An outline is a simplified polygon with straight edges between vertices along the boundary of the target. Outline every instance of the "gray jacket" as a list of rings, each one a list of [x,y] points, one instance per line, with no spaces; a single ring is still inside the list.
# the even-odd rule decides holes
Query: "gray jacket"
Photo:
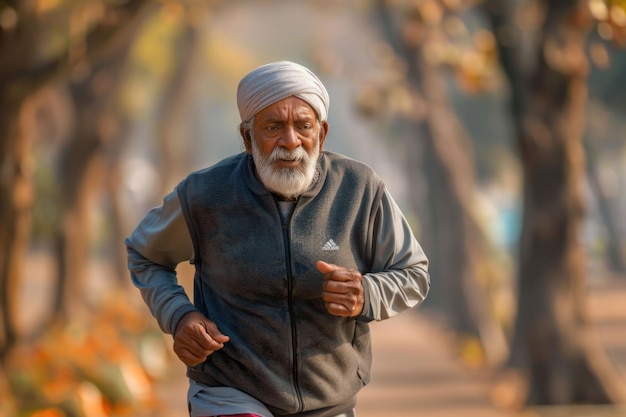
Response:
[[[428,262],[402,214],[378,177],[366,165],[337,154],[323,152],[319,159],[317,179],[309,190],[300,196],[291,217],[286,220],[281,219],[276,198],[256,179],[252,158],[244,153],[229,158],[209,168],[191,174],[177,186],[176,191],[165,198],[163,206],[153,209],[126,241],[132,278],[163,330],[172,334],[181,316],[197,309],[214,322],[231,340],[202,364],[188,369],[188,377],[208,385],[235,387],[260,400],[276,415],[306,414],[321,415],[314,410],[352,408],[357,392],[370,380],[371,350],[368,321],[388,318],[421,302],[429,290]],[[323,276],[315,267],[317,259],[363,272],[365,306],[359,318],[341,318],[329,314],[321,297]],[[196,272],[194,282],[194,304],[190,303],[175,277],[175,266],[193,255]]]

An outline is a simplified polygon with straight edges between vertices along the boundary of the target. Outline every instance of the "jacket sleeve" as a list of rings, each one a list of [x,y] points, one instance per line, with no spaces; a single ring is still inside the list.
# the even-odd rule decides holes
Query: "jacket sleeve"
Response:
[[[408,223],[401,211],[386,189],[382,197],[381,205],[374,221],[374,245],[375,249],[373,257],[372,271],[363,275],[363,284],[365,296],[365,305],[360,319],[369,321],[374,320],[380,321],[394,316],[407,309],[414,307],[425,299],[430,287],[430,278],[428,272],[428,259],[414,236]]]
[[[125,241],[128,257],[128,266],[133,284],[139,289],[144,300],[163,331],[167,333],[173,334],[179,321],[186,313],[196,310],[182,286],[178,282],[176,272],[176,266],[181,262],[190,260],[193,255],[193,248],[191,238],[183,216],[180,203],[175,191],[165,197],[162,205],[151,209],[131,234]]]

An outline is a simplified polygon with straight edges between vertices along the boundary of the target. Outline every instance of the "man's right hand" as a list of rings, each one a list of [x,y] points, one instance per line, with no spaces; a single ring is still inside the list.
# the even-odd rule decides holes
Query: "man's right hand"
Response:
[[[178,324],[174,334],[174,351],[181,361],[189,366],[194,366],[205,361],[207,357],[217,350],[223,348],[224,344],[229,341],[229,337],[221,333],[214,322],[209,320],[199,312],[195,311],[185,314]]]

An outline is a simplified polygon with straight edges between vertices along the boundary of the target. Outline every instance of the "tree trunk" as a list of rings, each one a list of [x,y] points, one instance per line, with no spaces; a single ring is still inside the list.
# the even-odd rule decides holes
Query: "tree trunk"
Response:
[[[428,36],[410,46],[406,38],[400,39],[398,25],[406,24],[406,19],[395,19],[392,11],[385,1],[378,1],[377,14],[384,29],[385,35],[398,54],[407,65],[408,80],[415,90],[420,92],[427,108],[425,118],[412,122],[413,136],[410,140],[423,140],[423,164],[415,163],[416,153],[407,152],[405,166],[412,172],[415,166],[424,165],[428,171],[427,199],[430,203],[431,227],[434,246],[426,247],[437,276],[432,274],[434,291],[441,291],[446,302],[442,309],[452,327],[461,337],[461,343],[467,338],[478,341],[488,362],[499,363],[506,357],[508,350],[503,331],[495,321],[489,307],[490,303],[486,283],[477,279],[481,271],[491,270],[486,265],[490,262],[485,255],[484,238],[472,214],[472,194],[475,189],[474,179],[473,152],[471,142],[447,98],[445,82],[438,68],[424,60],[422,47]]]
[[[164,195],[170,192],[186,171],[187,167],[182,167],[185,171],[180,171],[182,161],[186,155],[181,152],[186,148],[180,145],[188,139],[180,137],[181,132],[185,133],[185,129],[180,129],[184,122],[183,118],[188,112],[184,110],[191,93],[191,87],[195,79],[194,74],[199,57],[200,49],[200,37],[199,28],[187,21],[175,43],[177,62],[173,75],[169,81],[159,106],[157,118],[160,122],[157,129],[160,133],[158,139],[160,162],[160,168],[162,189],[159,195]]]
[[[21,108],[26,99],[53,80],[67,78],[75,67],[76,59],[70,59],[76,52],[71,44],[60,56],[51,57],[47,61],[40,56],[41,52],[38,44],[42,32],[57,22],[43,22],[49,15],[38,15],[33,2],[15,2],[7,3],[7,12],[16,12],[16,27],[0,31],[0,119],[0,302],[1,325],[0,348],[0,360],[7,352],[16,336],[11,317],[11,306],[17,298],[11,296],[12,287],[17,284],[17,270],[29,237],[27,232],[30,219],[29,200],[32,189],[30,178],[28,141],[21,137],[18,128]],[[137,0],[106,9],[102,20],[91,27],[79,49],[84,52],[83,61],[95,65],[99,63],[118,48],[123,47],[139,23],[156,6],[144,0]],[[57,14],[53,19],[60,19]]]
[[[584,51],[588,22],[583,5],[572,0],[547,2],[546,14],[535,50],[537,62],[529,76],[519,73],[519,49],[502,48],[500,57],[512,84],[512,97],[524,177],[524,212],[518,273],[518,309],[510,365],[528,370],[530,379],[526,402],[530,405],[547,405],[581,403],[603,403],[625,400],[623,385],[608,364],[605,355],[589,335],[589,325],[584,303],[585,279],[585,253],[580,241],[584,214],[583,184],[585,169],[585,158],[582,141],[587,94],[587,63]],[[489,1],[486,9],[497,31],[503,25],[511,25],[513,12],[503,1]]]
[[[87,262],[90,257],[89,249],[93,240],[88,225],[90,214],[89,200],[95,193],[108,190],[105,180],[110,174],[101,172],[110,166],[104,163],[104,151],[108,146],[114,151],[116,138],[111,136],[111,130],[119,125],[118,115],[112,108],[118,92],[121,76],[132,40],[132,36],[104,61],[94,68],[88,76],[80,82],[70,84],[70,91],[74,100],[76,125],[74,135],[67,144],[58,164],[62,194],[59,204],[63,209],[57,232],[57,253],[59,292],[56,306],[59,313],[66,318],[84,308]]]
[[[10,94],[0,85],[0,150],[0,321],[0,364],[16,341],[18,334],[14,320],[14,313],[20,262],[28,235],[29,216],[32,194],[31,180],[27,162],[28,150],[28,140],[20,138],[18,121],[21,104],[21,99]]]
[[[28,164],[30,142],[28,138],[21,136],[19,120],[23,104],[32,90],[28,81],[5,74],[5,70],[15,64],[27,60],[36,52],[36,37],[33,31],[13,36],[15,32],[0,30],[0,105],[0,313],[1,317],[0,364],[12,347],[18,336],[13,317],[16,299],[15,294],[18,282],[20,261],[24,255],[23,251],[28,238],[28,227],[30,220],[30,208],[32,195],[31,174]],[[14,12],[23,12],[24,5],[16,3]],[[16,36],[20,42],[16,42]]]

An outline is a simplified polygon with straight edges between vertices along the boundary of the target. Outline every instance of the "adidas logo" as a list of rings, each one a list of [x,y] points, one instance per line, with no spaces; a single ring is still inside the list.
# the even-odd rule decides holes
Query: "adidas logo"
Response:
[[[327,251],[337,251],[339,250],[339,246],[332,240],[334,239],[329,239],[324,245],[322,248],[322,250]]]

